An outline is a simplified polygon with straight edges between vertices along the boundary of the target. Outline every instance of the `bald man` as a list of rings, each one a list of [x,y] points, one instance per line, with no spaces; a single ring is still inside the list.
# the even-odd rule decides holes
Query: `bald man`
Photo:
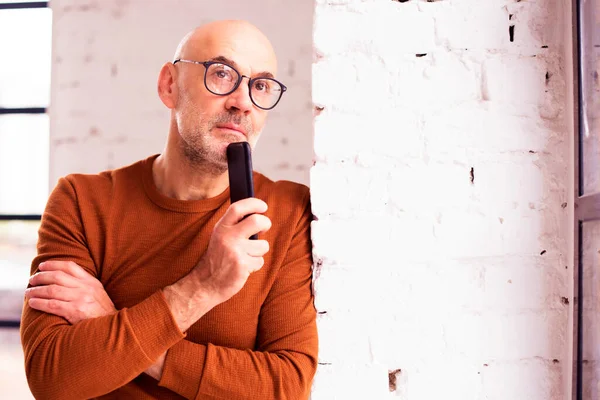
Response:
[[[230,204],[226,152],[229,143],[244,141],[255,147],[270,109],[276,106],[287,88],[275,79],[277,64],[271,43],[257,28],[244,21],[218,21],[196,29],[180,42],[173,61],[163,65],[158,78],[158,95],[171,114],[168,136],[164,151],[126,167],[93,175],[72,174],[60,179],[48,201],[39,232],[38,254],[32,263],[21,328],[27,376],[32,392],[37,399],[265,399],[307,399],[317,362],[317,337],[311,283],[310,205],[308,187],[287,181],[274,182],[254,171],[255,197]],[[248,239],[258,233],[258,240]]]

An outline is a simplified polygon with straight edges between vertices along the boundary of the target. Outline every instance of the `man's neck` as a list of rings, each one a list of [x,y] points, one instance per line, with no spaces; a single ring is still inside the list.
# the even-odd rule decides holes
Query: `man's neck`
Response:
[[[202,165],[192,165],[182,156],[166,149],[165,152],[157,157],[154,161],[152,170],[154,182],[159,192],[168,197],[180,200],[200,200],[215,197],[224,191],[228,186],[228,173],[215,172],[215,169],[208,166],[204,168]]]

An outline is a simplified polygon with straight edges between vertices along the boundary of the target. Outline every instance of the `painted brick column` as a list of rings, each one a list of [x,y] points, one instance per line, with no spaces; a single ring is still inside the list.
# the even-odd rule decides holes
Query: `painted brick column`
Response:
[[[572,232],[572,76],[570,8],[558,0],[507,1],[317,0],[314,31],[313,100],[315,107],[315,164],[311,171],[313,210],[317,220],[313,224],[316,304],[319,312],[320,360],[312,400],[397,398],[413,400],[449,399],[532,400],[566,399],[569,392],[571,338],[570,313],[572,269],[570,239]]]

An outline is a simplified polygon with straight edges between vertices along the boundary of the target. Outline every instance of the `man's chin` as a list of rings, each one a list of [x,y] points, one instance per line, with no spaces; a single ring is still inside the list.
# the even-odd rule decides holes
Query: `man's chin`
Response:
[[[215,164],[221,165],[227,167],[227,148],[231,142],[227,141],[219,142],[218,145],[213,148],[212,155],[212,159]]]
[[[226,159],[227,147],[232,143],[246,142],[248,141],[244,138],[246,137],[238,136],[234,136],[232,135],[218,142],[216,150],[218,154],[222,154]]]

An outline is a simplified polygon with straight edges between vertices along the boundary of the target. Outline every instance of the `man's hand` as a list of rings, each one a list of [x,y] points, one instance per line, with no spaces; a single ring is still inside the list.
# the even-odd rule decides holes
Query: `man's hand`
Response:
[[[202,289],[212,294],[219,304],[226,301],[242,289],[250,274],[262,268],[264,261],[263,256],[269,251],[269,243],[265,240],[250,240],[249,237],[256,233],[269,231],[271,224],[270,219],[262,214],[267,211],[267,204],[261,200],[254,198],[249,198],[237,202],[231,205],[223,217],[215,225],[207,250],[194,271]]]
[[[26,289],[25,294],[28,299],[29,306],[38,310],[63,317],[72,324],[87,319],[112,314],[117,312],[113,303],[99,281],[74,262],[66,261],[46,261],[38,266],[39,271],[30,278],[29,282],[33,287]]]
[[[270,219],[262,214],[267,211],[267,205],[264,201],[254,198],[249,198],[233,203],[215,226],[207,250],[199,262],[189,274],[174,284],[166,287],[163,292],[180,329],[184,332],[208,311],[217,305],[226,301],[242,289],[251,273],[260,269],[264,262],[263,256],[269,251],[269,243],[265,240],[249,240],[250,235],[268,231],[272,225]]]

